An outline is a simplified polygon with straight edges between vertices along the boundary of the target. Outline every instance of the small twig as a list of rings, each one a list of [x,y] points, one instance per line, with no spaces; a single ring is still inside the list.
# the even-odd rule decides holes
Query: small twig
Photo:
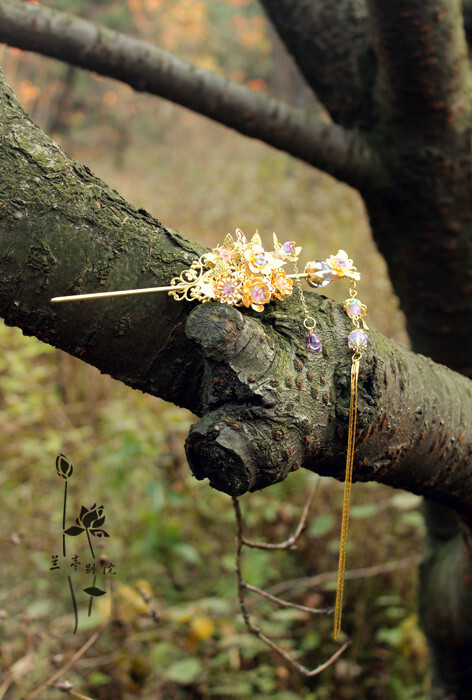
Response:
[[[249,540],[242,536],[242,540],[243,544],[249,547],[267,550],[284,550],[293,548],[300,537],[306,528],[307,524],[307,519],[309,511],[320,484],[321,478],[318,476],[313,485],[303,510],[297,527],[295,531],[288,539],[283,542],[275,544],[269,543],[260,543]]]
[[[145,588],[140,587],[139,589],[142,599],[147,607],[149,616],[151,620],[155,623],[159,623],[161,619],[161,615],[157,609],[153,604],[153,598]]]
[[[284,658],[287,663],[295,668],[306,677],[311,677],[317,675],[335,662],[339,657],[350,645],[350,641],[345,642],[327,661],[313,669],[309,669],[298,662],[286,651],[276,644],[256,627],[252,623],[248,615],[245,619],[246,624],[250,630],[257,637],[278,654]]]
[[[293,607],[309,612],[314,612],[310,608],[295,605],[274,597],[257,588],[245,583],[242,576],[242,549],[244,545],[256,547],[263,549],[287,549],[287,546],[260,547],[260,545],[255,543],[248,544],[243,535],[243,521],[238,498],[232,497],[236,520],[236,570],[238,589],[238,596],[241,612],[245,623],[248,629],[271,649],[284,659],[288,664],[296,669],[303,675],[307,677],[312,677],[320,673],[336,661],[349,645],[349,640],[345,643],[324,663],[311,670],[299,663],[286,651],[268,637],[252,622],[246,605],[245,594],[246,589],[256,592],[285,607]],[[284,544],[289,543],[289,547],[293,545],[305,528],[307,515],[318,485],[318,480],[309,496],[296,531]]]
[[[72,684],[68,681],[61,681],[54,687],[62,692],[66,693],[66,694],[79,700],[92,700],[94,699],[79,692],[74,690]]]
[[[401,569],[419,565],[423,559],[420,555],[418,555],[391,562],[387,562],[382,564],[346,571],[345,576],[345,580],[352,580],[362,578],[366,578],[394,572]],[[332,571],[322,573],[314,576],[288,580],[276,584],[269,589],[274,593],[280,593],[292,589],[311,587],[317,587],[327,582],[337,580],[338,571]]]
[[[77,652],[71,657],[67,663],[39,686],[27,695],[25,696],[23,700],[29,700],[37,695],[46,688],[54,684],[70,667],[74,665],[77,660],[91,647],[100,635],[104,628],[103,626],[89,638]]]
[[[243,581],[243,585],[245,589],[264,597],[284,608],[292,608],[312,614],[331,614],[334,609],[333,607],[317,609],[293,603],[290,602],[272,595],[261,589]]]

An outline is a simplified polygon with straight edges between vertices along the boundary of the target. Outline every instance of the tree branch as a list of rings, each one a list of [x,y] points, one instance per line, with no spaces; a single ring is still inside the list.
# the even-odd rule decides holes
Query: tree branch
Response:
[[[243,547],[246,543],[243,534],[243,521],[238,498],[233,498],[233,504],[236,520],[236,572],[238,587],[238,596],[243,619],[250,632],[262,641],[271,649],[284,659],[287,664],[295,668],[306,677],[312,677],[319,674],[337,660],[350,644],[349,640],[345,642],[328,660],[315,668],[309,669],[301,664],[285,650],[264,634],[251,618],[246,601],[245,590],[250,591],[267,598],[281,607],[298,609],[311,614],[325,614],[332,611],[328,609],[320,610],[298,605],[279,599],[258,588],[246,583],[243,577],[242,563],[243,559],[242,552]]]
[[[355,126],[362,129],[370,129],[374,120],[372,95],[375,82],[376,60],[369,34],[367,7],[364,2],[351,2],[347,0],[259,0],[268,16],[293,57],[306,81],[329,112],[335,122],[347,127]]]
[[[232,495],[262,488],[285,478],[289,472],[302,466],[318,473],[343,479],[348,424],[350,355],[346,342],[349,326],[342,309],[327,299],[315,297],[309,312],[317,319],[317,332],[326,351],[322,359],[306,354],[301,313],[294,298],[284,302],[284,310],[268,313],[259,321],[223,305],[202,305],[193,310],[187,322],[187,335],[196,342],[205,358],[204,417],[191,429],[186,446],[188,460],[197,479],[209,478],[211,485]],[[369,349],[361,363],[354,479],[379,482],[420,494],[454,508],[466,520],[470,517],[472,497],[472,427],[465,419],[472,407],[471,381],[399,346],[371,331]]]
[[[0,0],[0,40],[14,46],[44,54],[125,82],[137,90],[154,94],[179,104],[229,127],[244,135],[255,138],[284,151],[314,166],[355,187],[378,181],[381,169],[376,157],[360,134],[346,131],[340,127],[311,117],[303,112],[209,71],[192,65],[154,46],[83,20],[36,4],[20,3],[15,0]]]
[[[387,262],[392,282],[406,316],[408,332],[414,349],[467,375],[472,376],[470,333],[464,321],[471,305],[470,261],[472,224],[470,214],[471,183],[470,176],[472,121],[471,103],[471,80],[459,0],[421,3],[404,0],[396,2],[370,0],[369,5],[379,66],[376,92],[377,120],[371,138],[389,174],[375,192],[362,191],[376,243]]]
[[[128,385],[198,411],[202,362],[185,338],[184,327],[190,304],[174,302],[166,293],[67,305],[51,305],[50,298],[56,295],[168,284],[171,278],[185,269],[205,250],[165,227],[143,210],[137,210],[83,166],[69,157],[24,114],[0,73],[1,93],[0,114],[0,314],[7,322],[99,368]]]

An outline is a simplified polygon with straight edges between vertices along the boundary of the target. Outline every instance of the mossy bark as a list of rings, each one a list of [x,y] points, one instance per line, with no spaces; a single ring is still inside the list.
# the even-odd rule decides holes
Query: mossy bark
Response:
[[[133,387],[188,407],[195,412],[199,409],[199,384],[203,365],[185,336],[184,327],[189,305],[176,303],[164,294],[58,305],[50,304],[51,296],[124,288],[148,287],[167,284],[175,273],[185,269],[204,249],[162,225],[143,210],[136,210],[83,166],[69,157],[24,115],[9,89],[4,87],[0,104],[1,139],[0,224],[0,312],[7,323],[81,358]]]
[[[263,314],[241,312],[218,304],[199,305],[189,316],[192,304],[178,303],[164,293],[55,305],[50,302],[52,296],[98,290],[165,285],[203,252],[200,246],[167,229],[143,210],[136,210],[87,169],[69,157],[30,121],[5,85],[0,111],[2,144],[1,167],[0,309],[5,321],[75,355],[137,389],[165,398],[205,416],[188,438],[188,454],[196,472],[230,494],[261,487],[285,477],[288,472],[301,466],[342,477],[349,395],[350,352],[347,347],[348,320],[342,310],[321,296],[307,295],[314,308],[324,349],[318,354],[306,352],[301,310],[296,296],[282,304],[271,304]],[[371,346],[362,362],[356,478],[377,480],[424,493],[465,510],[472,496],[465,467],[468,447],[472,442],[464,417],[471,400],[470,381],[405,351],[373,332]],[[232,468],[220,473],[224,441],[246,478],[234,477],[240,486],[232,485]],[[214,465],[208,455],[211,443],[208,432],[214,437]],[[410,467],[426,456],[425,469]]]

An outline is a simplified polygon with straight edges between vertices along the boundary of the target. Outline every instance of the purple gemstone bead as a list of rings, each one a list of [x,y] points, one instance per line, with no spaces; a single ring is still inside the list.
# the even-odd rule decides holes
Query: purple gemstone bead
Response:
[[[282,248],[283,252],[287,254],[293,254],[295,251],[295,246],[293,241],[287,241],[283,244]]]
[[[355,330],[349,334],[348,339],[348,344],[350,349],[354,351],[358,351],[365,350],[367,346],[368,340],[367,335],[361,330]]]
[[[306,345],[308,352],[315,352],[321,350],[321,342],[318,336],[314,332],[310,331],[307,338]]]

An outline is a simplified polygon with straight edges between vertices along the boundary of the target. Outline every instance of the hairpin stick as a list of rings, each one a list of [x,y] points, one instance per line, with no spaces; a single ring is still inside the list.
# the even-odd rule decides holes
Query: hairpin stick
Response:
[[[63,302],[74,301],[107,297],[112,297],[136,294],[142,294],[166,291],[176,291],[184,289],[183,285],[174,285],[176,286],[168,285],[170,286],[145,288],[140,289],[120,290],[107,292],[83,294],[67,296],[59,296],[51,298],[51,302]]]
[[[137,294],[144,294],[158,292],[183,291],[188,287],[185,285],[171,285],[167,286],[137,289],[110,291],[111,292],[92,293],[64,296],[59,296],[51,298],[50,302],[64,302],[84,300],[107,297],[113,297]],[[302,273],[298,274],[292,274],[286,275],[287,278],[292,279],[301,279],[309,277],[309,273]]]

